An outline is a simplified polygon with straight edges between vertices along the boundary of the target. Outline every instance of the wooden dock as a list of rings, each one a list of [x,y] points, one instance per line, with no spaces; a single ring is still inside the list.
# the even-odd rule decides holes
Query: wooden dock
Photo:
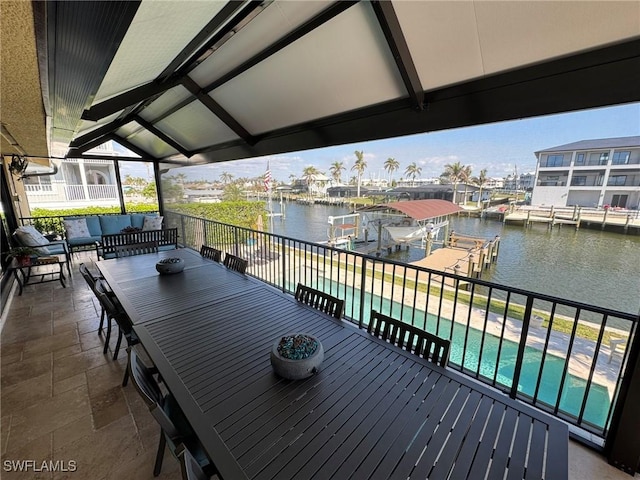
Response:
[[[460,235],[452,232],[448,239],[447,245],[434,251],[424,258],[411,264],[430,269],[472,278],[480,278],[484,270],[488,268],[497,260],[499,249],[500,237],[498,236],[489,241],[483,238]]]

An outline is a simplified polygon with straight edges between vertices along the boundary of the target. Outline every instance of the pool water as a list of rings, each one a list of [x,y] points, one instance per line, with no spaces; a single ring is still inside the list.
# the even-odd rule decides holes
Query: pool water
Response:
[[[478,371],[480,376],[491,381],[495,378],[496,383],[511,389],[519,343],[504,339],[500,342],[500,338],[491,334],[482,331],[465,325],[454,323],[452,333],[450,320],[442,318],[438,327],[436,316],[420,310],[415,310],[376,295],[365,293],[365,311],[374,309],[397,318],[402,317],[403,321],[445,338],[451,338],[451,345],[449,362],[474,372]],[[557,403],[566,359],[547,353],[543,363],[541,350],[527,346],[525,350],[518,388],[518,392],[530,397],[535,395],[537,377],[541,377],[537,398],[537,402],[552,407]],[[604,386],[591,382],[582,421],[604,430],[611,404],[608,389]],[[578,418],[588,382],[567,372],[559,403],[559,412]],[[345,300],[345,311],[348,316],[357,316],[359,309],[360,292],[349,287],[325,280],[324,285],[314,286]],[[479,364],[481,345],[482,356]]]

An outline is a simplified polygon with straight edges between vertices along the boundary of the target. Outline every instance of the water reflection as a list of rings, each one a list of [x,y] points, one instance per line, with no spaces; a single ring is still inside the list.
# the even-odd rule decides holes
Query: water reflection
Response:
[[[529,229],[518,226],[505,225],[495,220],[486,221],[474,218],[453,218],[452,229],[463,234],[491,238],[498,234],[502,237],[498,262],[485,272],[482,278],[496,283],[635,314],[640,312],[640,276],[637,271],[640,264],[640,237],[587,229],[576,230],[567,226],[549,231],[545,225],[535,225]],[[286,221],[274,219],[273,232],[292,237],[312,241],[327,241],[327,216],[350,213],[346,208],[317,205],[309,206],[287,203],[286,208]],[[389,258],[409,262],[421,259],[425,252],[417,247],[391,254]]]

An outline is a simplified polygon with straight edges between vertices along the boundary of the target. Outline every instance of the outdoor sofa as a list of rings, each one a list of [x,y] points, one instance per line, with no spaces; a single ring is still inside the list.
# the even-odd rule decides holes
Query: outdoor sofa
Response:
[[[90,248],[95,248],[99,258],[111,258],[115,257],[115,252],[110,250],[103,252],[102,247],[106,238],[107,244],[111,245],[115,242],[120,243],[124,242],[135,243],[139,235],[135,234],[144,232],[146,238],[152,239],[158,243],[159,250],[165,250],[177,248],[177,229],[163,230],[163,217],[155,214],[132,213],[134,214],[100,215],[65,217],[63,221],[65,232],[65,239],[71,254],[78,250]]]

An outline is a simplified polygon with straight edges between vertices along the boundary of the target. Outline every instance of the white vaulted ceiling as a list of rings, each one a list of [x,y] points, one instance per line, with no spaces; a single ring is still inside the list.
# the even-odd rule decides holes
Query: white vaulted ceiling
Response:
[[[368,2],[288,1],[186,1],[144,0],[140,2],[33,2],[43,101],[49,116],[50,154],[78,156],[105,140],[114,139],[148,160],[181,164],[196,164],[373,139],[640,100],[640,1],[414,1]]]

